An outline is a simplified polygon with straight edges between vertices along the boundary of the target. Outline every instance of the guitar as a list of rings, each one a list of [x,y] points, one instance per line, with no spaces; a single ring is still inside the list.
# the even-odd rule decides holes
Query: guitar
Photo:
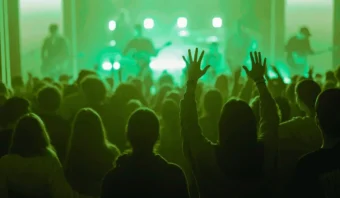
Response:
[[[292,66],[303,65],[307,65],[308,63],[308,56],[311,55],[313,56],[323,54],[325,53],[334,51],[339,50],[339,47],[331,47],[327,49],[315,52],[312,54],[304,53],[300,53],[292,51],[293,52],[288,52],[287,55],[286,60],[288,64]]]
[[[138,51],[135,49],[131,49],[128,54],[127,59],[132,60],[132,64],[137,65],[140,69],[139,77],[140,76],[144,76],[144,75],[149,68],[149,65],[153,58],[155,58],[154,55],[150,54],[149,52],[143,51]],[[172,41],[168,41],[159,48],[156,49],[156,56],[163,50],[172,45]]]
[[[148,52],[144,51],[138,51],[135,49],[131,49],[128,54],[128,57],[133,60],[134,60],[136,64],[140,66],[144,66],[145,64],[149,64],[154,56]],[[170,41],[168,41],[159,48],[156,49],[156,56],[163,50],[172,45],[172,42]]]

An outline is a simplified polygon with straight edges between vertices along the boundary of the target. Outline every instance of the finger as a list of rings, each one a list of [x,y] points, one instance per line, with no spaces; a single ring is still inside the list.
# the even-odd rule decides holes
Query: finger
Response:
[[[182,55],[182,58],[186,64],[187,67],[189,64],[189,63],[184,55],[183,57]]]
[[[252,64],[256,64],[255,63],[253,52],[250,52],[250,56]]]
[[[262,66],[262,55],[260,51],[258,54],[259,62]]]
[[[249,75],[249,71],[250,72],[248,68],[246,66],[242,66],[242,67],[246,73],[248,75]]]
[[[255,52],[255,60],[256,62],[254,63],[259,64],[258,52]]]
[[[267,69],[267,58],[264,58],[264,62],[263,65],[265,72]]]
[[[189,48],[188,53],[189,59],[189,63],[192,63],[193,62],[191,50]]]
[[[205,53],[205,51],[203,50],[200,55],[198,62],[199,63],[201,64],[202,61]]]
[[[211,66],[209,65],[208,65],[203,69],[202,74],[204,75]]]
[[[198,48],[196,48],[195,51],[194,57],[194,61],[197,62],[198,54]]]

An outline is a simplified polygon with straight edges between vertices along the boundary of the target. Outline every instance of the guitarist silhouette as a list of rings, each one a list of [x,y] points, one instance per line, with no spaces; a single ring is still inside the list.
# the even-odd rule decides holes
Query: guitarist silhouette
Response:
[[[311,33],[307,27],[302,27],[297,35],[291,38],[288,42],[286,46],[287,58],[287,62],[290,67],[292,75],[305,75],[308,71],[307,57],[314,54],[314,50],[311,47],[309,38],[311,37]]]
[[[153,43],[150,39],[143,36],[143,29],[141,25],[137,24],[136,26],[135,24],[135,32],[136,36],[128,43],[123,52],[123,56],[131,56],[131,58],[135,60],[137,65],[140,67],[140,71],[138,76],[143,78],[146,77],[150,77],[151,73],[149,66],[151,61],[151,57],[153,57],[157,56],[160,51],[164,48],[171,45],[171,42],[168,42],[163,46],[159,49],[155,48]]]

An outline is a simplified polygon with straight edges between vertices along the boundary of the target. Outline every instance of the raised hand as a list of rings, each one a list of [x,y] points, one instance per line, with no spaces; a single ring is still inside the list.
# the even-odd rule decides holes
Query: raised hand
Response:
[[[198,48],[196,48],[194,56],[194,60],[192,57],[192,53],[190,49],[188,51],[188,58],[189,60],[183,56],[182,57],[184,61],[185,61],[188,68],[187,67],[187,72],[188,80],[191,81],[195,81],[197,82],[207,71],[210,67],[210,65],[206,66],[202,71],[201,66],[201,65],[204,54],[204,51],[201,52],[199,58],[198,55]]]
[[[250,70],[245,66],[243,66],[243,68],[247,74],[249,78],[250,78],[255,82],[263,81],[266,70],[267,65],[266,64],[266,58],[262,61],[261,53],[259,52],[251,52],[250,54],[252,65],[252,69]]]

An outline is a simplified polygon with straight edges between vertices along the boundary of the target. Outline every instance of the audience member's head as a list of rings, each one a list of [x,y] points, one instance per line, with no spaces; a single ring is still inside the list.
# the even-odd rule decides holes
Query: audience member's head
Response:
[[[165,99],[162,106],[161,113],[162,120],[165,124],[169,125],[175,125],[179,123],[179,112],[180,112],[178,103],[171,99]]]
[[[222,94],[223,96],[227,97],[229,93],[229,81],[227,76],[225,75],[221,75],[217,77],[215,84],[215,88],[219,90]]]
[[[82,84],[81,83],[86,77],[91,76],[97,75],[96,72],[89,70],[81,70],[78,75],[78,77],[76,81],[76,84],[78,85]]]
[[[167,73],[163,73],[165,74],[162,74],[158,81],[158,83],[160,86],[167,85],[174,85],[174,81],[173,77],[169,74]]]
[[[71,135],[69,140],[67,156],[66,163],[71,163],[70,161],[74,158],[83,157],[87,154],[90,156],[92,156],[99,152],[104,150],[107,142],[106,137],[106,132],[100,116],[93,110],[89,108],[85,108],[80,110],[79,110],[74,119],[72,129]]]
[[[25,115],[19,119],[15,127],[9,151],[10,154],[15,154],[19,155],[23,157],[32,157],[41,156],[53,153],[51,147],[49,137],[47,133],[43,121],[36,115],[32,113]]]
[[[9,99],[4,103],[2,114],[4,125],[6,127],[12,127],[8,125],[10,125],[15,124],[19,118],[28,113],[30,109],[30,105],[29,101],[23,98],[18,97],[14,97]]]
[[[180,95],[179,91],[175,90],[171,90],[173,91],[168,92],[165,97],[165,99],[170,99],[177,103],[178,104],[179,104],[181,99],[181,95]]]
[[[49,27],[49,31],[51,35],[54,35],[58,33],[58,30],[59,28],[57,24],[51,24]]]
[[[71,77],[67,75],[63,74],[64,75],[60,75],[59,78],[59,82],[63,84],[63,85],[68,84],[69,84],[69,82],[71,79]]]
[[[242,177],[248,175],[252,168],[256,167],[250,164],[254,164],[254,159],[256,155],[257,139],[257,121],[255,116],[252,110],[249,105],[245,102],[240,100],[231,99],[224,105],[219,123],[219,138],[220,154],[218,158],[220,165],[225,173],[232,175],[236,177]]]
[[[56,87],[50,86],[46,86],[39,91],[38,94],[37,100],[39,109],[43,112],[48,113],[53,113],[57,112],[61,104],[62,96],[60,92]]]
[[[321,92],[321,88],[320,87],[315,81],[311,80],[301,80],[296,86],[296,90],[295,88],[297,102],[301,110],[302,110],[308,114],[313,115],[315,111],[315,103],[318,96]]]
[[[152,153],[156,144],[159,139],[159,134],[160,126],[159,121],[155,113],[148,109],[138,109],[131,115],[128,121],[127,130],[127,138],[132,147],[133,153],[143,155]]]
[[[223,98],[220,92],[216,89],[211,89],[204,95],[204,99],[203,103],[204,109],[206,115],[215,117],[215,116],[219,117],[222,109],[223,103]]]
[[[335,88],[337,87],[337,82],[335,81],[329,81],[331,80],[327,81],[326,82],[323,86],[323,90],[325,90]]]
[[[129,116],[138,109],[142,107],[143,106],[141,102],[139,100],[134,99],[130,100],[127,104],[126,109],[128,117]]]
[[[248,145],[253,145],[257,138],[257,123],[256,118],[252,110],[249,105],[245,102],[241,100],[231,99],[223,107],[221,116],[219,124],[219,136],[221,145],[226,145],[235,144],[232,142],[239,142],[236,144],[245,144],[245,147],[249,143]]]
[[[281,118],[281,122],[283,122],[288,121],[291,117],[291,109],[288,99],[284,97],[276,97],[275,99],[280,111]]]
[[[323,133],[324,139],[328,138],[331,139],[340,139],[340,89],[328,89],[321,93],[317,99],[316,104],[316,120],[318,124],[319,127]]]
[[[326,81],[331,81],[336,82],[337,80],[336,75],[335,77],[335,72],[331,71],[327,71],[326,74]]]
[[[154,110],[158,113],[160,110],[163,102],[168,92],[169,92],[174,88],[170,85],[166,84],[167,85],[162,85],[160,88],[160,89],[156,95],[155,100],[156,98],[155,104],[153,104],[154,106]]]
[[[43,77],[43,82],[46,82],[48,84],[53,84],[54,82],[54,80],[53,79],[49,77],[45,77],[44,79]]]
[[[23,78],[20,76],[14,76],[13,78],[12,76],[11,84],[14,91],[14,94],[18,95],[19,93],[19,95],[23,93],[24,91],[25,84]]]
[[[107,90],[105,85],[103,81],[97,77],[95,76],[87,76],[81,83],[81,89],[87,101],[90,105],[97,105],[103,103],[107,95]]]

